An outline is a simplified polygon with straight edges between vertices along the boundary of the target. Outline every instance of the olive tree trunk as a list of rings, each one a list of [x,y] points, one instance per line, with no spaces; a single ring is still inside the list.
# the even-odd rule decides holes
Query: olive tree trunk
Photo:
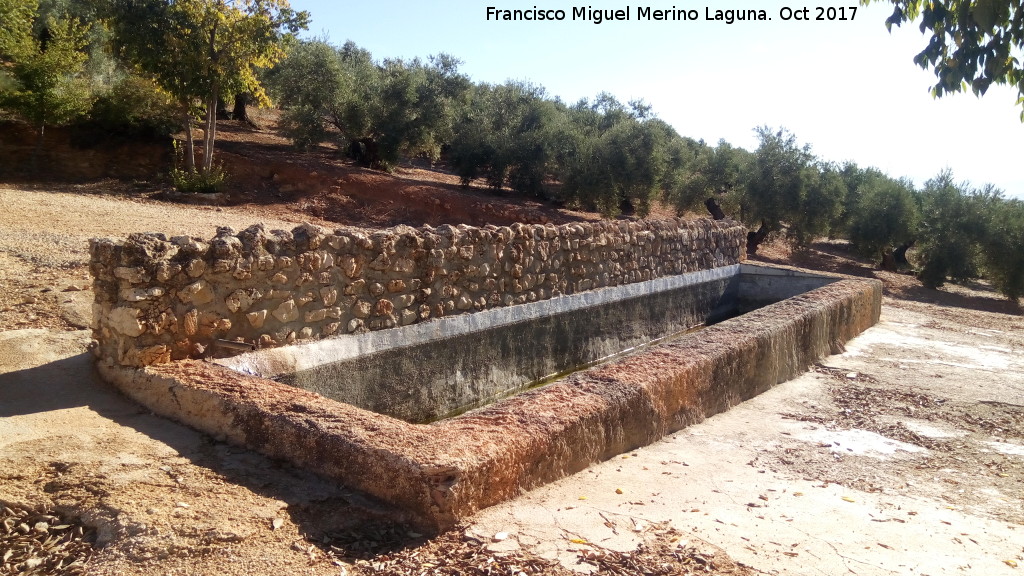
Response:
[[[759,229],[756,231],[749,231],[747,237],[747,255],[755,255],[760,245],[767,237],[771,230],[771,228],[765,220],[762,220]]]

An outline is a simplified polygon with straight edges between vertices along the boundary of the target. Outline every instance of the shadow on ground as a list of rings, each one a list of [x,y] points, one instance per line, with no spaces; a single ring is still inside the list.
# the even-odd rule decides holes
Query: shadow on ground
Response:
[[[88,332],[55,333],[41,330],[0,331],[0,478],[8,475],[2,461],[20,456],[25,450],[39,453],[35,461],[47,470],[58,472],[60,477],[42,486],[43,491],[66,497],[88,484],[103,498],[117,497],[117,482],[96,474],[96,446],[109,445],[113,461],[126,450],[149,460],[140,464],[141,474],[159,470],[168,448],[200,470],[183,471],[182,475],[213,476],[223,483],[246,488],[261,497],[286,503],[286,513],[308,539],[318,541],[328,534],[357,533],[360,526],[380,526],[399,518],[395,512],[367,496],[339,486],[313,474],[249,450],[222,442],[152,413],[127,398],[101,379],[93,366],[93,356],[84,350]],[[93,446],[85,454],[65,448],[81,441]],[[394,537],[386,544],[400,549],[406,542]],[[166,498],[175,498],[173,484]]]

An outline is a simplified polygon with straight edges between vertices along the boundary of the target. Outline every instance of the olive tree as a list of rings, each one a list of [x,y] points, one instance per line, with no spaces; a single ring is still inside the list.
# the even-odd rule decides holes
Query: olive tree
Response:
[[[303,147],[335,139],[343,146],[349,146],[368,165],[387,168],[395,164],[401,156],[423,156],[436,161],[444,148],[454,139],[454,123],[467,106],[471,82],[457,69],[462,62],[447,54],[432,55],[426,61],[393,59],[375,62],[370,53],[350,41],[338,49],[323,40],[303,42],[294,47],[273,73],[271,82],[285,111],[284,128],[297,146]]]
[[[568,142],[573,142],[572,136],[566,129],[566,114],[564,108],[546,97],[543,88],[528,83],[511,81],[501,85],[478,85],[473,89],[470,103],[454,128],[454,135],[448,157],[464,186],[477,178],[484,178],[489,186],[496,189],[508,186],[517,192],[540,197],[546,197],[545,183],[555,172]]]
[[[808,145],[800,146],[795,136],[784,128],[776,130],[763,126],[755,129],[759,142],[751,167],[749,178],[742,204],[742,217],[744,221],[758,227],[748,233],[747,252],[754,255],[761,243],[773,232],[781,230],[783,224],[799,211],[812,179],[815,159]]]
[[[986,275],[1000,292],[1010,299],[1015,301],[1024,296],[1024,200],[1000,200],[992,206],[990,218],[982,240],[984,268]]]
[[[684,153],[677,170],[678,184],[665,193],[665,201],[673,206],[679,214],[703,206],[715,220],[720,220],[730,217],[742,219],[741,203],[748,180],[753,155],[745,149],[734,147],[722,138],[715,147],[707,145],[703,140],[698,141],[685,137],[680,137],[671,145]]]
[[[909,247],[914,241],[917,232],[919,217],[913,190],[908,183],[890,178],[880,173],[871,173],[859,183],[855,191],[857,202],[850,210],[847,226],[849,240],[854,249],[864,256],[875,259],[881,268],[891,270],[896,268],[898,258],[895,253],[899,247]]]
[[[64,124],[87,112],[91,104],[91,94],[88,84],[81,75],[88,57],[83,50],[88,43],[88,33],[90,26],[75,19],[62,19],[48,18],[41,26],[43,33],[37,35],[33,32],[38,8],[36,0],[0,0],[0,63],[7,62],[7,66],[0,68],[0,74],[8,74],[9,78],[0,91],[0,108],[30,123],[37,132],[36,145],[32,163],[34,171],[37,157],[43,145],[46,126]]]
[[[980,250],[979,243],[984,234],[991,194],[983,191],[972,190],[967,183],[955,183],[951,170],[946,170],[926,182],[920,193],[921,210],[918,231],[917,257],[919,266],[918,277],[927,288],[939,288],[948,280],[960,281],[979,276]]]

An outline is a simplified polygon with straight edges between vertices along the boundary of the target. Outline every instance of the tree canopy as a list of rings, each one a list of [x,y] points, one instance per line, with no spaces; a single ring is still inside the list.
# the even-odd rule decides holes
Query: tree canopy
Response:
[[[0,64],[4,64],[12,82],[9,86],[0,90],[0,108],[8,110],[32,124],[37,132],[36,152],[33,156],[33,167],[42,144],[46,125],[63,123],[82,115],[88,111],[91,104],[89,88],[80,76],[88,57],[83,50],[88,43],[89,24],[83,24],[76,19],[48,17],[44,22],[37,22],[38,5],[36,0],[0,0]],[[37,27],[42,31],[38,34],[34,33]]]
[[[846,233],[855,250],[867,257],[873,258],[884,267],[896,267],[894,252],[899,246],[908,245],[914,241],[919,226],[918,211],[913,188],[909,183],[893,179],[877,171],[865,171],[850,194],[857,201],[849,210]]]
[[[907,22],[919,22],[920,31],[930,36],[926,47],[914,58],[914,62],[924,69],[932,68],[937,78],[931,92],[937,97],[970,89],[977,95],[983,95],[992,84],[1008,84],[1017,88],[1019,95],[1018,104],[1024,106],[1024,66],[1021,61],[1024,44],[1024,7],[1019,0],[885,0],[894,4],[894,11],[886,20],[886,27],[899,26]],[[862,0],[864,4],[884,0]],[[1024,109],[1020,118],[1024,122]]]
[[[141,71],[150,76],[180,104],[187,132],[185,158],[189,170],[195,171],[191,132],[194,113],[201,108],[205,113],[203,161],[199,171],[211,171],[216,135],[217,98],[242,92],[253,95],[259,103],[270,103],[258,74],[259,70],[273,65],[284,56],[283,43],[287,35],[306,27],[309,14],[292,10],[287,0],[112,0],[112,17],[115,45],[123,58],[135,64]]]
[[[469,79],[458,71],[459,61],[446,53],[429,57],[427,61],[391,59],[376,63],[368,52],[349,41],[339,49],[322,40],[301,42],[293,48],[271,75],[270,83],[285,109],[284,128],[300,148],[335,139],[343,146],[351,146],[368,165],[386,167],[395,164],[402,155],[422,155],[435,160],[440,156],[442,147],[452,142],[457,114],[464,111],[471,85]]]

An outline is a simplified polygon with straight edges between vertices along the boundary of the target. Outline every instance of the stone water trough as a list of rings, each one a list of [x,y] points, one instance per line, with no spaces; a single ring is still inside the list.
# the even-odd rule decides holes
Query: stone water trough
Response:
[[[211,241],[137,234],[126,241],[94,240],[91,246],[97,297],[94,329],[99,372],[128,395],[157,412],[223,439],[315,471],[390,504],[398,516],[430,532],[446,529],[476,511],[635,448],[722,411],[797,375],[879,320],[881,296],[880,282],[743,263],[743,228],[735,223],[669,221],[557,226],[404,228],[368,234],[347,229],[331,232],[306,226],[289,233],[223,230]],[[331,318],[350,329],[347,335],[327,335],[338,330]]]

